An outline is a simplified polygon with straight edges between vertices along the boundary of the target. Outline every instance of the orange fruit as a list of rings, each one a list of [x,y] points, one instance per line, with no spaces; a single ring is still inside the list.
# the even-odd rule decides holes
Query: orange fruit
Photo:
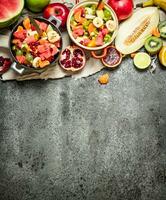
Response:
[[[166,67],[166,46],[163,46],[159,53],[159,60],[162,65]]]

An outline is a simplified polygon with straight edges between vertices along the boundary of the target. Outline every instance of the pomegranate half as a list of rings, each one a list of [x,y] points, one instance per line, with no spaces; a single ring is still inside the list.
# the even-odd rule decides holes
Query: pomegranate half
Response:
[[[60,66],[65,70],[75,72],[80,70],[84,68],[86,61],[86,57],[84,51],[80,48],[76,46],[69,46],[65,48],[61,53],[59,61]]]

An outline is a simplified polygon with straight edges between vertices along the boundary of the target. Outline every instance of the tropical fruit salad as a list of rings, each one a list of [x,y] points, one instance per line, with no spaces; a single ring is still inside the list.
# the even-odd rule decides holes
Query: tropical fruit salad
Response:
[[[39,27],[42,32],[42,35],[39,35],[34,26],[30,23],[30,19],[28,17],[23,20],[23,21],[22,25],[18,26],[17,30],[13,33],[12,46],[12,50],[15,57],[19,63],[30,67],[39,68],[43,68],[47,66],[52,62],[54,61],[56,57],[59,52],[61,45],[61,38],[58,32],[56,32],[50,24],[47,24],[38,20],[35,20]]]
[[[111,9],[103,3],[101,3],[97,8],[97,4],[88,4],[81,6],[75,10],[71,18],[70,23],[70,24],[72,35],[77,42],[85,46],[90,47],[98,47],[110,42],[112,38],[112,36],[114,32],[117,28],[117,24],[113,17]]]

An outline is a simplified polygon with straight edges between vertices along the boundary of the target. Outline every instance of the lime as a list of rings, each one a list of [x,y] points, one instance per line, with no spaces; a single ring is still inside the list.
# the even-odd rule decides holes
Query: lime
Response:
[[[162,47],[161,51],[159,53],[159,60],[162,65],[166,67],[166,46]]]
[[[49,4],[50,0],[26,0],[26,5],[29,10],[33,12],[40,12]]]
[[[134,65],[139,69],[145,69],[149,67],[151,63],[151,58],[148,54],[143,52],[140,52],[136,54],[134,58]]]

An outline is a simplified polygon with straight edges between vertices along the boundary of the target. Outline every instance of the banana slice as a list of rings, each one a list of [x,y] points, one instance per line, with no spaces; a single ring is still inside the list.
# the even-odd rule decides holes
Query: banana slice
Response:
[[[94,26],[98,28],[102,26],[103,24],[103,19],[99,18],[101,17],[96,17],[93,21]]]
[[[28,36],[33,36],[37,34],[38,35],[37,31],[28,30],[27,33]]]
[[[90,14],[86,14],[85,17],[87,19],[94,19],[95,17],[95,16]]]
[[[33,61],[32,63],[33,67],[38,68],[40,63],[41,59],[40,57],[36,57]]]
[[[55,31],[49,31],[47,34],[49,42],[54,43],[60,39],[60,35]]]
[[[47,33],[54,30],[51,25],[48,25],[46,32]]]
[[[110,20],[106,22],[106,26],[109,31],[112,32],[116,29],[116,24],[114,20]]]
[[[86,14],[91,15],[93,14],[93,10],[91,8],[87,7],[85,8]]]

